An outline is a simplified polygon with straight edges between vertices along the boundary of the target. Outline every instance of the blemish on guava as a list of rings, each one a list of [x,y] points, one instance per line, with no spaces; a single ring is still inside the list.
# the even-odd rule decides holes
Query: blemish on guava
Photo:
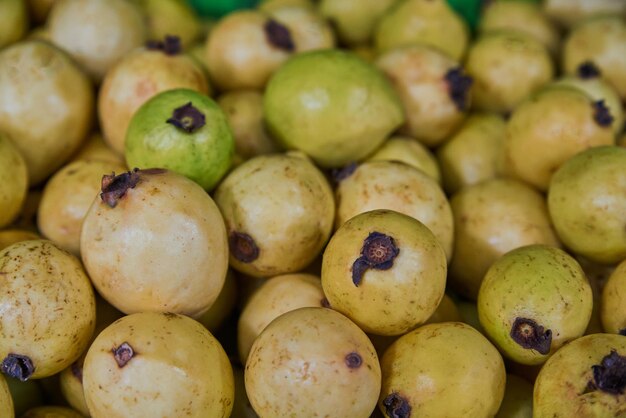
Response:
[[[445,76],[445,80],[448,82],[449,95],[459,111],[463,111],[466,110],[469,104],[468,97],[469,90],[474,80],[470,76],[464,75],[462,67],[456,67],[448,71]]]
[[[610,127],[614,119],[609,110],[607,106],[605,105],[604,100],[601,100],[593,102],[594,114],[594,119],[598,125],[605,127]]]
[[[535,350],[541,354],[545,355],[549,353],[552,339],[552,330],[544,330],[544,327],[538,324],[534,321],[530,319],[517,317],[514,322],[510,334],[511,338],[523,348]]]
[[[585,61],[578,66],[577,70],[577,74],[579,78],[584,79],[590,79],[598,77],[602,74],[600,70],[592,61]]]
[[[232,254],[239,261],[246,263],[252,262],[258,258],[259,254],[259,249],[254,239],[250,235],[241,232],[233,231],[229,236],[229,247]]]
[[[397,392],[392,392],[382,401],[386,413],[388,417],[393,418],[407,418],[411,416],[411,407],[406,399]]]
[[[355,352],[351,352],[345,356],[345,362],[348,367],[352,369],[359,368],[362,364],[362,358],[359,354]]]
[[[323,297],[320,302],[321,306],[325,308],[331,308],[330,303],[326,297]]]
[[[21,381],[25,381],[29,379],[35,371],[35,367],[31,359],[27,356],[13,353],[9,353],[6,358],[2,361],[1,368],[2,373],[13,378],[18,379]]]
[[[352,267],[352,282],[358,287],[362,280],[362,277],[366,270],[371,268],[379,270],[389,270],[393,265],[393,261],[399,253],[399,248],[395,245],[395,241],[392,237],[382,233],[372,231],[364,241],[359,258],[356,259]]]
[[[201,112],[189,102],[184,105],[175,109],[174,110],[172,116],[166,122],[188,133],[193,133],[202,127],[206,124],[205,115]]]
[[[611,350],[610,354],[606,355],[602,360],[600,365],[592,365],[593,377],[593,381],[589,382],[588,387],[592,387],[607,393],[614,395],[618,395],[623,394],[626,388],[626,356],[619,355],[616,350]]]
[[[267,39],[270,44],[280,49],[284,50],[288,52],[293,52],[295,49],[295,45],[292,38],[291,34],[288,28],[284,25],[272,19],[270,19],[265,23],[264,28],[265,34]]]
[[[140,180],[139,169],[135,168],[134,170],[126,172],[116,176],[114,172],[110,175],[103,175],[101,183],[101,192],[100,196],[103,202],[107,204],[109,207],[114,208],[122,197],[124,196],[129,188],[134,188]]]
[[[618,334],[625,336],[626,336],[626,328],[619,330]]]
[[[146,44],[146,48],[150,50],[156,50],[164,52],[167,55],[175,55],[179,54],[182,50],[182,45],[179,37],[171,35],[166,35],[163,41],[157,40],[149,40]]]
[[[113,349],[112,351],[119,368],[123,368],[136,354],[134,350],[128,342],[124,342],[119,346]]]
[[[356,170],[359,165],[355,162],[351,162],[343,167],[334,169],[331,170],[331,176],[335,183],[339,183],[345,179],[351,176]]]
[[[83,373],[82,366],[77,363],[79,362],[75,362],[71,364],[71,371],[73,376],[76,377],[82,384],[83,378]]]

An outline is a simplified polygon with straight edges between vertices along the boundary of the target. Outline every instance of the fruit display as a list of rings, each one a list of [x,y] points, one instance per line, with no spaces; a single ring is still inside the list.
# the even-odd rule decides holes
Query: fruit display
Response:
[[[0,0],[0,418],[626,418],[626,0]]]

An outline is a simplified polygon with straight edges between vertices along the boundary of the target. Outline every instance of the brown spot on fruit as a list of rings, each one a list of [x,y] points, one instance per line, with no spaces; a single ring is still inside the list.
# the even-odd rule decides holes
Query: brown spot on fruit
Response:
[[[452,69],[451,69],[446,73],[445,78],[448,84],[449,95],[459,111],[463,111],[467,109],[468,105],[468,96],[469,90],[474,80],[470,76],[464,75],[462,67],[457,67]]]
[[[515,320],[511,329],[510,336],[514,341],[524,348],[534,350],[544,355],[549,354],[552,338],[552,333],[549,329],[544,331],[544,327],[539,325],[534,321],[530,319],[517,317]]]
[[[134,349],[127,342],[123,342],[120,346],[113,349],[112,351],[119,368],[124,367],[135,355]]]
[[[292,53],[295,49],[295,45],[291,36],[291,34],[288,28],[280,23],[270,18],[264,25],[264,29],[266,37],[269,43],[275,47]]]
[[[343,180],[349,177],[354,173],[358,166],[357,162],[352,162],[343,167],[331,170],[331,176],[335,183],[339,183]]]
[[[610,354],[606,355],[602,360],[600,365],[592,365],[593,377],[593,382],[590,382],[590,386],[592,385],[596,388],[606,393],[617,395],[623,394],[626,388],[626,356],[619,355],[616,350],[611,350]]]
[[[71,364],[71,371],[74,377],[75,376],[82,384],[83,376],[82,366],[80,365],[76,362],[75,362]]]
[[[1,369],[3,373],[10,377],[24,381],[28,380],[35,370],[35,367],[31,359],[27,356],[13,353],[9,353],[6,358],[2,362]]]
[[[389,395],[383,400],[383,406],[385,407],[385,411],[388,417],[393,418],[407,418],[411,416],[411,407],[406,399],[396,392],[394,392]]]
[[[182,50],[182,45],[179,36],[166,35],[163,41],[157,40],[151,40],[146,43],[146,48],[150,50],[158,50],[163,52],[167,55],[175,55],[179,54]]]
[[[249,263],[257,259],[259,255],[259,249],[254,240],[249,234],[233,231],[229,237],[229,247],[233,256],[238,260],[245,263]]]
[[[605,127],[610,127],[614,119],[609,110],[607,106],[605,105],[604,100],[600,100],[593,103],[594,113],[594,119],[598,125]]]
[[[584,79],[590,79],[598,77],[601,75],[600,69],[591,61],[586,61],[581,63],[577,69],[577,74],[579,78]]]
[[[165,122],[171,124],[187,133],[192,133],[198,130],[206,124],[205,115],[202,113],[189,102],[181,107],[174,109],[172,116]]]
[[[381,270],[389,270],[393,265],[393,261],[399,253],[399,249],[395,244],[394,239],[390,236],[377,232],[371,232],[364,242],[361,252],[361,256],[354,261],[352,268],[352,279],[355,286],[359,285],[366,270],[370,268]]]
[[[139,171],[136,167],[133,171],[129,171],[116,176],[115,173],[108,175],[104,175],[101,182],[101,192],[100,196],[103,202],[113,209],[116,206],[120,199],[124,197],[128,189],[136,186],[140,179]]]
[[[348,367],[352,369],[359,368],[362,364],[362,358],[359,354],[355,352],[351,352],[345,356],[345,362]]]

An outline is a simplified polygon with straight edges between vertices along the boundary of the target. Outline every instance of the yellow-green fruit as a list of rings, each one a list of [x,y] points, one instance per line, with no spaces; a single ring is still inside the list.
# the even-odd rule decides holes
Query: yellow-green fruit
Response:
[[[477,306],[475,302],[461,300],[461,301],[457,303],[457,306],[462,319],[459,321],[465,323],[471,326],[480,332],[484,335],[486,334],[479,320]]]
[[[404,136],[393,136],[387,139],[381,147],[373,154],[368,157],[367,161],[399,161],[414,167],[422,171],[441,185],[441,172],[437,161],[432,152],[418,141],[412,138]]]
[[[19,418],[83,418],[85,417],[71,408],[55,406],[43,406],[41,407],[32,408],[25,413]]]
[[[47,21],[51,42],[68,52],[85,71],[96,81],[100,81],[108,70],[125,55],[135,48],[142,45],[147,35],[146,23],[138,5],[126,0],[58,0],[52,9]]]
[[[44,401],[43,396],[43,392],[40,386],[39,381],[35,380],[21,381],[17,379],[10,378],[6,379],[13,402],[13,408],[15,415],[19,417],[26,411],[31,408],[42,405]]]
[[[41,188],[31,188],[28,192],[21,211],[15,221],[12,223],[11,228],[18,228],[21,230],[26,230],[36,234],[39,239],[39,232],[36,223],[36,216],[40,200],[43,194]]]
[[[14,418],[14,408],[12,396],[11,392],[9,391],[9,387],[4,377],[5,376],[0,375],[0,416],[8,418]]]
[[[270,279],[257,289],[243,309],[239,318],[237,328],[237,341],[240,360],[244,365],[254,341],[257,337],[269,323],[282,314],[303,307],[323,307],[326,302],[319,277],[308,274],[299,273],[279,276]]]
[[[377,24],[384,14],[397,0],[388,0],[364,2],[357,0],[322,0],[319,5],[320,11],[329,21],[333,22],[340,40],[343,44],[351,46],[368,43],[371,39]]]
[[[5,0],[0,3],[0,48],[2,48],[21,39],[26,34],[28,27],[28,13],[25,0]]]
[[[386,351],[381,361],[382,375],[382,388],[378,405],[386,417],[459,417],[476,418],[491,417],[496,414],[504,395],[506,374],[502,358],[495,347],[480,333],[468,325],[457,322],[425,325],[399,338]]]
[[[336,189],[337,212],[334,226],[338,228],[350,219],[359,214],[376,209],[389,209],[413,217],[425,225],[435,236],[444,250],[448,261],[452,256],[454,235],[452,211],[445,195],[437,183],[423,172],[408,165],[392,161],[372,161],[359,164],[351,174],[345,173],[346,177],[341,179]]]
[[[39,229],[44,236],[75,255],[80,255],[80,237],[83,220],[100,190],[102,176],[114,172],[121,173],[126,169],[125,165],[93,160],[93,161],[80,160],[68,164],[55,173],[46,184],[43,193],[42,199],[38,208],[37,221]]]
[[[110,147],[120,155],[124,155],[126,134],[132,117],[142,105],[155,96],[167,90],[182,88],[190,89],[206,95],[210,93],[208,81],[200,65],[189,56],[178,51],[172,53],[144,48],[139,48],[127,54],[110,68],[104,77],[98,96],[98,112],[100,124],[104,138]]]
[[[575,74],[579,66],[586,61],[592,61],[600,69],[604,78],[614,86],[622,100],[626,100],[626,24],[622,16],[602,16],[586,20],[572,30],[563,44],[562,58],[564,71],[568,74]]]
[[[601,319],[604,330],[608,333],[618,333],[626,336],[626,260],[623,260],[617,267],[610,276],[603,289],[601,299]]]
[[[594,148],[580,153],[569,160],[555,173],[548,191],[548,209],[557,232],[562,242],[574,252],[598,263],[609,264],[617,263],[626,258],[626,235],[623,230],[626,223],[626,148],[614,146]]]
[[[231,313],[235,307],[239,291],[234,273],[229,268],[224,285],[217,298],[208,310],[196,319],[204,326],[213,333],[219,329]]]
[[[453,299],[446,294],[445,293],[442,299],[437,308],[424,324],[432,323],[453,322],[461,322],[462,318],[460,313]]]
[[[554,354],[541,369],[534,387],[533,418],[568,418],[572,417],[583,418],[613,417],[620,418],[626,416],[626,337],[613,334],[595,334],[582,337],[568,344]]]
[[[114,164],[120,164],[125,165],[125,161],[124,157],[116,153],[104,140],[100,133],[92,133],[89,137],[73,157],[71,161],[84,160],[96,160],[105,161]]]
[[[80,253],[87,272],[98,291],[107,301],[124,313],[151,311],[181,313],[192,316],[199,316],[211,307],[223,286],[228,266],[228,244],[224,221],[215,202],[199,185],[179,174],[161,169],[149,169],[104,176],[102,184],[102,193],[94,197],[93,203],[84,219],[80,240]]]
[[[560,34],[555,26],[542,11],[539,5],[533,2],[519,1],[499,1],[497,2],[489,3],[483,12],[479,25],[479,33],[483,34],[500,30],[516,30],[531,36],[541,43],[553,54],[557,54],[560,41]]]
[[[88,350],[83,369],[83,381],[86,401],[92,418],[158,417],[192,417],[205,418],[229,416],[232,409],[234,394],[234,381],[232,368],[224,349],[208,330],[199,323],[186,316],[168,313],[137,313],[119,319],[101,332]]]
[[[341,167],[351,162],[363,159],[378,148],[388,136],[405,121],[401,102],[391,84],[378,69],[349,52],[333,49],[320,51],[313,51],[295,55],[279,69],[269,82],[264,95],[264,115],[269,131],[279,143],[288,148],[301,150],[310,156],[322,167]]]
[[[261,0],[258,6],[259,10],[268,12],[278,8],[294,6],[302,7],[306,7],[313,8],[314,6],[311,0]]]
[[[245,387],[250,401],[257,414],[262,417],[309,417],[316,416],[332,418],[368,418],[375,407],[381,381],[379,361],[374,347],[364,332],[346,317],[330,309],[318,307],[304,307],[281,315],[269,324],[254,342],[245,369]]]
[[[570,29],[574,27],[578,24],[596,15],[626,16],[626,3],[618,0],[544,0],[542,3],[543,12],[550,18],[562,26],[566,29]]]
[[[28,173],[26,164],[22,156],[16,147],[7,137],[0,134],[0,229],[11,223],[18,215],[24,203],[28,189]]]
[[[529,35],[511,30],[503,30],[494,32],[488,32],[483,35],[470,47],[465,65],[468,74],[473,78],[472,97],[474,107],[478,110],[505,113],[511,112],[527,97],[552,79],[555,71],[551,56],[545,46]]]
[[[401,132],[417,139],[429,147],[433,147],[443,142],[463,121],[469,108],[471,79],[465,76],[459,63],[442,52],[429,46],[417,44],[390,49],[376,59],[376,65],[389,78],[402,102],[405,110],[406,122],[401,128]]]
[[[263,117],[263,96],[261,92],[253,90],[238,90],[225,93],[218,98],[217,102],[224,112],[232,129],[235,142],[235,153],[245,160],[258,155],[274,153],[279,151],[279,147],[269,135],[265,127]]]
[[[50,376],[59,372],[74,362],[87,347],[95,326],[95,300],[91,284],[78,259],[51,242],[44,240],[31,240],[13,244],[0,252],[0,270],[3,274],[0,283],[0,327],[2,334],[0,341],[0,355],[3,373],[22,380]]]
[[[331,307],[347,316],[367,332],[384,335],[400,335],[423,323],[434,313],[444,294],[447,268],[445,252],[431,231],[421,222],[409,216],[390,210],[373,210],[355,216],[342,225],[333,235],[324,252],[321,276],[323,289]]]
[[[268,12],[271,18],[285,27],[288,31],[294,46],[295,53],[320,49],[329,49],[335,47],[335,35],[330,25],[324,17],[315,9],[310,7],[296,6],[289,6],[272,9]]]
[[[166,36],[171,35],[179,36],[183,47],[187,47],[202,35],[202,27],[199,17],[186,0],[140,0],[138,1],[142,8],[147,20],[148,39],[162,39]]]
[[[469,116],[460,127],[437,151],[437,159],[441,169],[444,188],[450,195],[463,188],[497,176],[499,172],[499,166],[504,138],[506,123],[503,117],[494,113],[477,113]]]
[[[465,53],[469,40],[469,30],[465,22],[448,4],[445,0],[403,0],[398,2],[391,8],[386,13],[380,20],[375,32],[375,44],[378,50],[382,52],[397,47],[415,43],[422,44],[437,48],[455,60],[461,60]]]
[[[19,42],[0,51],[0,131],[4,132],[22,154],[28,168],[28,178],[30,185],[38,184],[64,164],[78,148],[90,129],[93,117],[94,99],[93,88],[89,80],[67,55],[47,42],[31,40]]]
[[[451,198],[450,203],[454,218],[455,237],[453,255],[450,266],[450,278],[452,286],[464,296],[472,300],[476,300],[482,279],[491,265],[506,252],[525,245],[540,244],[559,246],[559,241],[551,224],[544,196],[518,180],[494,178],[465,188]]]
[[[543,191],[547,190],[552,176],[564,162],[578,153],[592,147],[614,144],[614,132],[612,128],[612,118],[607,116],[607,108],[601,103],[592,101],[584,92],[571,87],[555,86],[546,89],[530,97],[516,108],[507,123],[504,146],[503,168],[506,174],[526,182]]]
[[[504,397],[495,418],[532,418],[533,402],[533,385],[525,379],[512,374],[507,374],[506,379],[506,385]]]
[[[230,265],[236,270],[252,276],[266,277],[299,271],[308,265],[321,251],[330,236],[334,218],[335,206],[331,188],[321,171],[305,156],[295,153],[256,156],[235,168],[216,189],[215,200],[224,218],[229,237]],[[272,185],[270,194],[266,187],[268,183]]]
[[[487,272],[481,285],[477,303],[480,322],[491,339],[507,357],[521,364],[534,365],[543,363],[557,350],[563,345],[583,335],[591,316],[593,299],[591,287],[582,269],[575,259],[559,248],[542,245],[529,245],[510,251],[497,260]]]

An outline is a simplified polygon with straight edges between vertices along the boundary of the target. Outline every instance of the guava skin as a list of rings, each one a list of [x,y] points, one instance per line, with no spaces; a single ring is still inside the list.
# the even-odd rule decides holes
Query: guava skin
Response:
[[[326,168],[341,167],[351,162],[363,159],[381,145],[389,134],[404,122],[404,112],[400,100],[385,76],[373,66],[351,53],[337,50],[325,50],[302,53],[292,57],[270,79],[264,97],[264,114],[269,131],[280,144],[289,149],[299,149],[314,159],[316,163]]]
[[[7,137],[0,134],[0,229],[4,228],[12,222],[19,214],[27,196],[28,186],[28,172],[26,164],[21,154],[17,148]]]
[[[162,167],[184,175],[197,183],[206,190],[211,191],[231,167],[234,154],[234,139],[225,114],[213,100],[191,89],[173,89],[158,94],[142,105],[133,116],[126,134],[125,153],[127,166],[141,168]],[[200,123],[189,132],[169,122],[175,112],[190,103],[203,115]]]
[[[12,395],[10,391],[6,380],[4,376],[0,375],[0,416],[8,418],[14,418],[14,408]]]
[[[606,282],[602,291],[600,304],[602,325],[605,332],[621,334],[626,336],[626,259],[619,264],[611,274]]]

